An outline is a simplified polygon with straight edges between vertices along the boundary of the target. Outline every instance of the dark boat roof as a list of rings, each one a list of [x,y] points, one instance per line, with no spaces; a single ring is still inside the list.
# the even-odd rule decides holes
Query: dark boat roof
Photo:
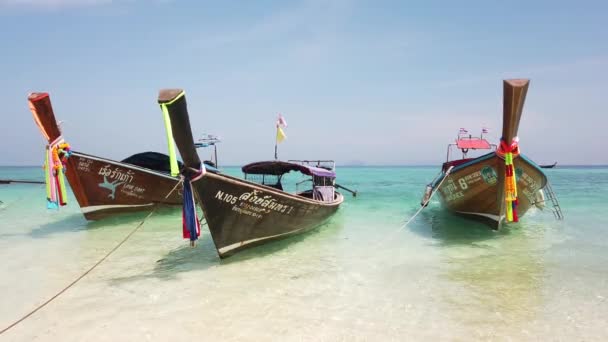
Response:
[[[162,153],[149,151],[135,154],[129,157],[122,160],[121,163],[127,163],[157,171],[166,173],[170,173],[170,157],[167,155]],[[214,173],[218,173],[220,172],[215,165],[210,164],[210,161],[204,161],[205,166],[207,170]],[[178,160],[178,168],[183,168],[183,163]]]
[[[242,172],[249,174],[262,174],[279,176],[292,171],[297,171],[310,176],[328,177],[335,178],[336,176],[335,172],[324,168],[302,165],[300,164],[282,161],[263,161],[261,162],[256,162],[248,164],[242,167]]]
[[[149,151],[135,154],[129,157],[122,160],[121,162],[130,164],[135,165],[149,169],[166,173],[170,173],[170,159],[168,155],[162,153]],[[177,161],[178,165],[178,168],[182,169],[183,165],[180,161]]]

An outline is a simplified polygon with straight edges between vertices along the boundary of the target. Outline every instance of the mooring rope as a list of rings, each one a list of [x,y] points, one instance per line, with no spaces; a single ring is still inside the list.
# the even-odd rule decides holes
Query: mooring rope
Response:
[[[16,203],[18,203],[24,200],[25,196],[22,196],[15,200],[10,202],[4,202],[0,200],[0,209],[6,209],[13,206]]]
[[[389,239],[393,239],[395,235],[405,228],[427,205],[438,190],[442,184],[450,175],[451,171],[453,167],[452,165],[445,173],[444,177],[436,187],[429,197],[429,199],[423,203],[416,213],[403,225],[395,229],[390,231],[384,236],[382,238],[372,242],[371,246],[377,246],[384,245]],[[433,181],[433,182],[439,177],[440,173]]]
[[[147,216],[121,241],[103,257],[91,267],[68,285],[54,295],[43,303],[39,305],[21,318],[0,331],[0,336],[7,331],[25,320],[44,307],[65,292],[92,271],[127,241],[132,235],[142,227],[146,220],[153,215],[160,205],[160,203],[157,203]],[[180,179],[170,192],[165,197],[166,200],[184,180]]]
[[[424,202],[418,210],[401,228],[402,229],[406,227],[429,203],[434,195],[439,189],[443,182],[449,177],[450,173],[454,166],[450,166],[448,170],[446,172],[444,177],[437,186],[436,186],[434,191],[432,192],[427,201]]]

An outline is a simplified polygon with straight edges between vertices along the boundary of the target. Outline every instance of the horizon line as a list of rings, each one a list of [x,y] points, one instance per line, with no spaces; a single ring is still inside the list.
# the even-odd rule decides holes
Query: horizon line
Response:
[[[337,167],[436,167],[440,164],[336,164]],[[587,167],[591,166],[596,167],[608,167],[608,164],[558,164],[553,168],[574,167]],[[1,165],[0,163],[0,167],[22,167],[27,168],[32,167],[42,167],[39,165]],[[239,165],[236,164],[232,165],[224,165],[219,167],[241,167],[248,164]],[[542,164],[536,164],[540,166]]]

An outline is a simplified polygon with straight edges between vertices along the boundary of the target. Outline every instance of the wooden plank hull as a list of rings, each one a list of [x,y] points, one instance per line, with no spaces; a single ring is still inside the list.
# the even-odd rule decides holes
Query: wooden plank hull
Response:
[[[126,163],[111,160],[81,153],[74,151],[67,161],[65,175],[86,219],[91,220],[96,220],[117,214],[150,209],[154,204],[159,203],[171,205],[178,205],[182,203],[181,192],[177,189],[166,197],[180,180],[165,173]],[[49,144],[61,137],[61,131],[58,126],[48,93],[33,93],[28,96],[29,105],[36,123]]]
[[[441,183],[446,173],[436,181],[433,187],[439,186],[438,193],[442,204],[449,210],[460,215],[467,216],[480,220],[495,229],[499,229],[505,218],[504,182],[505,162],[493,152],[454,167],[446,180]],[[538,191],[544,188],[547,182],[546,176],[535,163],[521,155],[513,159],[517,181],[518,201],[517,211],[519,218],[523,217],[530,207],[534,206],[537,200]]]
[[[323,203],[277,190],[272,188],[241,180],[230,176],[207,173],[202,179],[198,180],[193,185],[198,194],[205,217],[213,240],[220,257],[224,258],[244,249],[307,231],[319,226],[338,209],[343,200],[343,196],[338,193],[335,201],[330,203]]]
[[[185,166],[182,171],[186,179],[196,179],[192,184],[194,193],[198,198],[218,254],[222,258],[247,248],[307,231],[317,227],[332,215],[343,201],[343,196],[337,192],[332,202],[315,201],[308,197],[291,194],[271,187],[258,184],[221,174],[207,173],[203,175],[199,173],[201,162],[195,148],[187,108],[185,93],[182,89],[164,89],[159,92],[158,101],[164,113],[169,116],[172,128],[172,134]],[[191,216],[189,211],[183,216]]]
[[[181,187],[176,188],[167,198],[167,196],[180,180],[164,173],[129,164],[106,159],[77,152],[73,152],[68,161],[66,176],[85,218],[89,220],[98,220],[113,215],[144,210],[150,210],[153,205],[158,203],[168,205],[181,205],[182,201],[181,192]]]

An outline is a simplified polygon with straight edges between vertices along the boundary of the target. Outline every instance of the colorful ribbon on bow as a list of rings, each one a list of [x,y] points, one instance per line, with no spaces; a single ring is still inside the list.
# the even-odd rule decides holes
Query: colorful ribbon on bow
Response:
[[[183,238],[191,240],[191,246],[194,246],[194,241],[196,241],[200,235],[200,229],[201,231],[200,223],[196,209],[196,206],[194,198],[194,194],[191,183],[203,177],[206,172],[205,166],[201,163],[201,169],[193,176],[191,176],[186,173],[182,176],[183,180]]]
[[[504,188],[505,195],[506,217],[507,222],[518,222],[517,208],[518,202],[517,187],[517,183],[513,161],[514,157],[519,155],[518,137],[515,137],[509,146],[502,138],[497,154],[504,157],[505,163],[505,181]]]
[[[64,176],[67,160],[70,156],[72,152],[69,144],[65,142],[61,136],[59,137],[46,146],[46,154],[44,167],[45,171],[45,178],[47,197],[47,209],[56,209],[67,204],[67,195]]]

